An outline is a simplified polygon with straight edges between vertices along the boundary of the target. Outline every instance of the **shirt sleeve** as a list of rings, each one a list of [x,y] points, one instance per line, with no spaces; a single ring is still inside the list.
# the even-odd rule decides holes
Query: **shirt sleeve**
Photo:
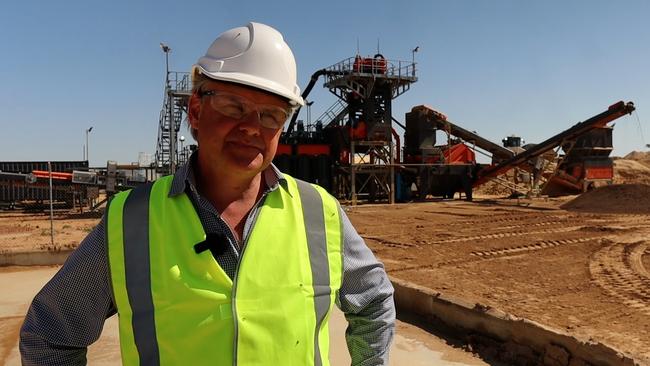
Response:
[[[344,233],[343,278],[337,303],[344,314],[349,324],[346,333],[346,339],[353,366],[388,365],[389,350],[394,335],[395,319],[395,309],[393,297],[393,289],[382,264],[378,261],[354,228],[345,213],[340,209]]]
[[[21,329],[19,347],[23,365],[85,365],[87,347],[98,339],[101,334],[105,319],[116,313],[110,289],[106,240],[105,219],[102,220],[99,225],[84,239],[76,250],[71,254],[62,267],[34,298],[29,309]]]

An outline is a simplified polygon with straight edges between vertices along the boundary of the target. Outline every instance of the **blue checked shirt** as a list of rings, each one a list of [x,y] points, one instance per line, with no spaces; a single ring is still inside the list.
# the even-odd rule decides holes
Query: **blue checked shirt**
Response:
[[[85,365],[87,346],[99,339],[105,319],[116,314],[116,309],[112,295],[108,266],[105,218],[96,227],[70,256],[63,266],[35,297],[28,311],[20,333],[20,349],[23,365]],[[341,210],[344,234],[343,280],[336,302],[345,315],[349,325],[345,335],[353,366],[388,365],[388,351],[393,337],[395,316],[392,286],[388,279],[383,266],[375,257],[358,234],[343,211]],[[181,167],[175,174],[170,192],[170,196],[187,193],[196,209],[206,233],[220,233],[228,238],[227,250],[215,253],[215,259],[228,275],[233,279],[240,256],[239,246],[232,232],[213,205],[196,190],[191,158],[189,163]],[[248,215],[244,230],[244,239],[250,234],[252,224],[267,194],[286,182],[281,172],[272,165],[263,172],[267,186],[263,197]]]

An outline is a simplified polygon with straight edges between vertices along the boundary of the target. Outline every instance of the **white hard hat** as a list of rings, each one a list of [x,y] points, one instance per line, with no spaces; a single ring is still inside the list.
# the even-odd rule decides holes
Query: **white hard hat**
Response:
[[[296,63],[292,52],[280,33],[273,28],[263,24],[251,22],[246,26],[234,28],[223,33],[213,42],[206,52],[205,56],[201,57],[193,67],[193,73],[199,72],[212,79],[226,81],[245,85],[261,89],[286,98],[294,105],[304,106],[304,101],[300,94],[300,89],[297,83]]]

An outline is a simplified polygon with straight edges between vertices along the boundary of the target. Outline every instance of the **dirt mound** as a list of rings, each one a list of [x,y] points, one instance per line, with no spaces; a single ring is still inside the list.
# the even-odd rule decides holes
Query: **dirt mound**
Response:
[[[621,159],[635,161],[645,166],[646,167],[650,168],[650,151],[645,152],[637,151],[632,151],[632,152],[628,154],[624,157]]]
[[[641,161],[650,162],[650,151],[648,152],[633,151],[622,158],[624,159]]]
[[[570,211],[609,213],[621,213],[650,214],[650,185],[642,184],[621,184],[601,187],[592,191],[585,193],[562,205],[561,208]]]
[[[616,159],[614,162],[614,184],[650,184],[650,161],[647,166],[640,161],[630,159]]]
[[[480,195],[507,197],[512,194],[512,190],[499,183],[495,180],[492,180],[481,185],[474,190],[474,193]],[[511,177],[504,175],[498,177],[504,180],[512,181]]]

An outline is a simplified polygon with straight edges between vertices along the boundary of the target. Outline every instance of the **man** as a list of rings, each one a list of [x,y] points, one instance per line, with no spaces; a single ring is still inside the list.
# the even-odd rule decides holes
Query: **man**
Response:
[[[329,365],[328,318],[335,302],[344,312],[349,323],[346,337],[353,365],[387,365],[388,350],[393,334],[395,314],[391,286],[383,269],[363,242],[335,200],[321,188],[283,175],[271,164],[283,125],[297,106],[304,104],[297,82],[294,56],[278,31],[263,24],[253,23],[222,33],[193,68],[193,92],[189,102],[189,124],[200,149],[173,175],[114,197],[102,221],[35,298],[22,327],[20,348],[24,364],[85,364],[87,346],[99,337],[105,319],[118,312],[122,360],[125,365]]]

